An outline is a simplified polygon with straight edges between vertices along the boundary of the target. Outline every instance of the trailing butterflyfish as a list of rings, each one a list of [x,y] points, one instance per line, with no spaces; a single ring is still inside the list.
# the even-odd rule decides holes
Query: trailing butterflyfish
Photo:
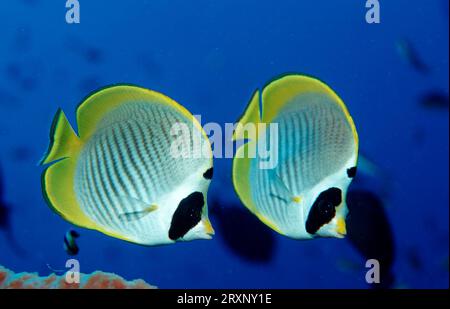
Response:
[[[71,230],[67,231],[64,237],[64,241],[63,243],[64,249],[68,255],[74,256],[78,254],[79,252],[79,248],[76,242],[76,239],[80,236],[79,233],[74,230]]]
[[[299,75],[287,75],[271,82],[261,92],[257,89],[235,128],[232,140],[245,142],[237,149],[233,162],[232,178],[235,190],[244,205],[264,223],[279,233],[295,239],[309,239],[317,237],[332,237],[343,238],[346,233],[345,219],[348,211],[345,198],[348,186],[355,175],[358,155],[358,135],[353,121],[344,103],[330,87],[315,78]],[[264,145],[273,144],[270,140],[277,141],[271,155],[277,157],[276,164],[267,165],[267,158],[259,155],[253,155]],[[271,125],[276,125],[277,130],[270,130]]]
[[[130,85],[117,85],[102,89],[90,95],[77,107],[76,114],[78,133],[73,130],[64,113],[60,109],[55,115],[50,134],[50,146],[40,164],[50,164],[42,174],[42,187],[44,196],[51,208],[68,221],[78,226],[99,231],[110,236],[143,245],[157,245],[197,239],[210,239],[214,232],[208,217],[206,194],[212,177],[212,151],[208,138],[196,118],[181,105],[161,93]]]

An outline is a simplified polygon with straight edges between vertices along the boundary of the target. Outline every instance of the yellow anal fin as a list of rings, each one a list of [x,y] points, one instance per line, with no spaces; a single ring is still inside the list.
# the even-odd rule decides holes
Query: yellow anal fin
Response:
[[[252,136],[257,136],[257,126],[260,121],[260,109],[259,105],[260,97],[260,93],[258,89],[254,94],[251,100],[245,110],[243,114],[237,123],[232,139],[233,141],[247,139]]]
[[[79,149],[81,145],[81,141],[75,133],[72,127],[68,121],[64,113],[61,109],[58,109],[54,117],[51,128],[50,133],[50,143],[47,151],[43,158],[41,159],[40,164],[43,165],[65,158],[71,157],[78,153]]]

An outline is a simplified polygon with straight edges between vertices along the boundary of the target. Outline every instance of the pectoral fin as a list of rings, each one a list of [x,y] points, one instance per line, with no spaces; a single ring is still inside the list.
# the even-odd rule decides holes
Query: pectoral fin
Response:
[[[277,192],[281,192],[281,196],[278,194],[272,192],[270,196],[277,198],[286,202],[287,204],[291,202],[297,203],[297,204],[301,202],[302,199],[301,196],[294,196],[292,192],[277,173],[275,172],[277,171],[273,170],[271,172],[272,177],[271,177],[274,187],[277,188]]]
[[[152,205],[147,208],[141,211],[130,212],[121,214],[119,215],[119,219],[122,221],[127,222],[131,222],[136,221],[141,219],[150,213],[158,209],[157,205]]]

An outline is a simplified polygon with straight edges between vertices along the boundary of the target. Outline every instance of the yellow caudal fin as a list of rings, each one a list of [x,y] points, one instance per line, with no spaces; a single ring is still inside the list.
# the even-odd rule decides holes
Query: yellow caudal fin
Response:
[[[50,143],[47,151],[43,158],[41,159],[40,164],[43,165],[65,158],[71,157],[78,153],[81,145],[81,142],[68,121],[64,113],[61,109],[58,109],[54,117],[50,132]]]
[[[256,141],[250,141],[238,149],[233,160],[232,177],[234,188],[239,198],[246,208],[256,216],[264,223],[275,231],[280,232],[280,229],[272,222],[261,214],[254,203],[252,194],[251,190],[250,173],[251,156],[248,154],[252,154],[256,146]]]
[[[232,175],[233,179],[233,183],[235,190],[243,204],[252,212],[256,212],[256,208],[253,202],[250,186],[250,167],[251,159],[248,157],[249,147],[254,146],[255,142],[251,141],[238,149],[233,160]]]
[[[71,223],[80,227],[96,230],[111,236],[128,241],[133,241],[123,236],[113,232],[97,224],[86,215],[81,208],[77,200],[74,189],[74,180],[76,163],[76,159],[72,158],[65,158],[51,165],[45,169],[42,175],[42,187],[43,195],[48,205],[57,213],[66,220]]]
[[[260,109],[259,105],[260,99],[260,93],[258,89],[254,94],[251,100],[245,110],[243,114],[237,123],[232,139],[233,141],[245,139],[248,139],[250,134],[251,136],[250,130],[255,130],[254,134],[257,134],[257,126],[260,121]]]
[[[76,225],[93,229],[97,225],[86,216],[79,206],[74,190],[74,177],[76,162],[77,161],[71,158],[66,158],[51,165],[42,173],[42,188],[44,197],[51,208],[65,219],[70,222]]]

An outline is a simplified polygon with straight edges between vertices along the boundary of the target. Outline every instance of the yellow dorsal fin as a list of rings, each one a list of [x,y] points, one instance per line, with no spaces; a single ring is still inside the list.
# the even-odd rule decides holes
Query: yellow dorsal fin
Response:
[[[65,158],[71,157],[78,152],[81,146],[81,142],[68,121],[64,113],[61,109],[58,109],[54,117],[51,128],[50,133],[50,143],[47,151],[43,158],[41,159],[40,164],[43,165]]]
[[[87,140],[95,130],[98,124],[108,112],[124,104],[132,102],[141,102],[161,104],[167,105],[177,110],[188,119],[194,121],[194,125],[201,126],[192,114],[179,104],[170,98],[158,92],[132,85],[114,85],[102,89],[90,95],[78,106],[76,114],[77,118],[78,130],[79,135],[82,140]]]
[[[331,100],[341,108],[345,115],[347,120],[351,127],[356,145],[358,145],[358,137],[353,120],[341,98],[326,84],[318,79],[308,76],[296,74],[289,75],[286,75],[271,82],[263,89],[262,96],[262,122],[267,123],[271,122],[285,106],[291,102],[291,100],[300,95],[308,94],[312,95],[316,94],[329,96]]]
[[[260,94],[259,90],[256,90],[252,97],[252,98],[245,110],[242,116],[237,123],[235,131],[234,131],[232,140],[234,141],[238,140],[247,139],[249,133],[246,126],[249,124],[255,128],[255,134],[257,134],[256,130],[257,126],[260,121],[260,109],[259,104],[260,98]]]

